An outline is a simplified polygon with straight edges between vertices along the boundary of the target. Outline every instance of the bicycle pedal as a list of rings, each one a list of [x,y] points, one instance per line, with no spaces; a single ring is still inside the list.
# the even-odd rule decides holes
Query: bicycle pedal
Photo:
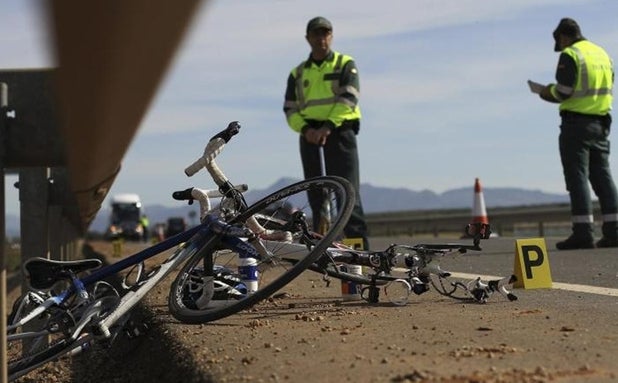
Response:
[[[426,292],[430,289],[428,285],[423,283],[418,283],[413,285],[412,290],[416,295],[420,295]]]
[[[73,317],[70,312],[63,312],[50,319],[46,325],[47,330],[51,333],[59,333],[61,332],[65,334],[69,334],[71,329],[76,325],[75,319]]]
[[[325,283],[327,288],[330,287],[331,280],[329,276],[327,275],[329,274],[324,274],[322,278],[322,279]]]
[[[486,303],[488,298],[489,298],[489,293],[484,289],[479,288],[471,291],[471,293],[475,300],[481,303]]]
[[[149,329],[149,326],[145,323],[144,323],[137,325],[133,325],[129,327],[125,327],[124,331],[128,338],[131,339],[138,337],[145,334]]]

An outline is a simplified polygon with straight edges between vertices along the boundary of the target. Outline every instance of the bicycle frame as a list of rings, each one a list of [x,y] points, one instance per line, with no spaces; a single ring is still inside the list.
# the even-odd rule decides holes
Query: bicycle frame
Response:
[[[52,296],[48,298],[29,314],[21,319],[16,323],[8,325],[7,330],[10,331],[28,322],[53,306],[59,306],[65,302],[72,296],[86,292],[86,288],[96,282],[101,281],[124,270],[139,264],[144,261],[186,241],[190,240],[195,234],[204,229],[204,225],[199,225],[146,249],[139,252],[111,265],[105,266],[88,275],[81,279],[77,277],[71,281],[71,286],[57,295]],[[178,253],[181,253],[184,248],[177,250],[174,255],[169,258],[161,266],[164,273],[156,273],[164,276],[171,268],[187,257],[178,257]],[[160,276],[156,281],[160,280]]]
[[[471,224],[466,227],[466,234],[473,237],[473,244],[449,243],[405,245],[393,244],[383,251],[369,251],[357,250],[337,242],[326,250],[322,258],[308,269],[324,274],[324,278],[329,284],[329,276],[352,281],[365,286],[362,290],[361,297],[370,303],[378,303],[379,286],[387,286],[392,283],[402,283],[408,287],[408,294],[412,292],[419,295],[429,290],[429,282],[442,295],[461,300],[471,300],[484,304],[494,292],[498,292],[510,301],[517,300],[516,296],[508,291],[506,286],[517,281],[514,275],[505,278],[483,282],[479,277],[467,283],[450,280],[451,273],[442,269],[436,259],[455,252],[464,253],[469,250],[480,251],[480,240],[489,238],[490,231],[488,225]],[[345,264],[365,266],[372,269],[374,273],[361,277],[356,277],[341,271],[340,266]],[[292,243],[288,245],[286,260],[292,262],[308,251],[302,243]],[[406,277],[391,275],[392,270],[405,273]],[[264,246],[268,248],[270,245],[268,241],[263,241]],[[437,277],[437,281],[431,278],[432,275]],[[396,249],[402,250],[401,255]]]

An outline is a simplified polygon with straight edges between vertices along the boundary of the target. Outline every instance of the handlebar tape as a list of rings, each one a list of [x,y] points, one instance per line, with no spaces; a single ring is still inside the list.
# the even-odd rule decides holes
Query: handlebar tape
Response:
[[[190,177],[194,175],[204,167],[208,166],[221,151],[227,142],[235,135],[239,133],[240,125],[237,120],[228,124],[228,127],[211,138],[205,148],[203,156],[198,159],[184,170],[185,174]]]

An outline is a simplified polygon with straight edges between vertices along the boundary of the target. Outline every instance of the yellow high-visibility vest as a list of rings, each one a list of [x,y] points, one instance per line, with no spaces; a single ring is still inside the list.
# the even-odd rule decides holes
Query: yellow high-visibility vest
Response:
[[[567,54],[572,57],[577,67],[577,79],[572,96],[560,103],[560,111],[568,111],[593,115],[606,115],[611,109],[612,102],[613,74],[612,61],[604,49],[593,43],[586,40],[582,40],[564,49],[563,53]],[[554,85],[551,89],[552,95],[557,96],[556,89],[559,85]]]
[[[352,87],[341,87],[339,81],[344,65],[353,58],[333,51],[332,59],[327,59],[319,66],[310,61],[305,61],[292,70],[292,74],[295,79],[297,99],[294,106],[285,104],[290,107],[286,116],[292,129],[299,132],[305,124],[305,120],[331,121],[338,128],[345,120],[353,120],[362,118],[359,106],[348,99],[338,96],[347,92],[359,95],[359,90]]]

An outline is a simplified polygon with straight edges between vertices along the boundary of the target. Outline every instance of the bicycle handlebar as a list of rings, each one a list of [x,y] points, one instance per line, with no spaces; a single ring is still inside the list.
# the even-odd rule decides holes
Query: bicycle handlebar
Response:
[[[225,175],[217,165],[215,159],[232,137],[238,134],[241,126],[238,121],[231,121],[225,129],[213,136],[206,145],[203,155],[185,169],[185,174],[190,177],[199,172],[202,168],[206,168],[210,174],[219,190],[206,190],[195,188],[191,188],[174,192],[171,196],[177,200],[187,200],[190,205],[197,199],[200,203],[200,216],[202,220],[211,209],[209,197],[230,197],[236,200],[240,205],[244,205],[245,203],[241,193],[249,190],[246,184],[234,186],[230,183]]]
[[[226,143],[228,143],[232,137],[238,133],[240,129],[240,125],[238,121],[233,121],[228,124],[227,128],[217,134],[210,139],[204,150],[204,154],[185,169],[185,174],[190,177],[198,172],[205,167],[209,172],[215,181],[216,184],[220,187],[226,183],[227,179],[219,169],[214,161],[215,157],[221,152]]]
[[[193,200],[197,200],[200,204],[200,217],[202,220],[211,209],[210,198],[218,198],[226,196],[222,191],[211,189],[209,190],[192,187],[181,191],[177,191],[172,194],[172,197],[177,200],[187,200],[189,205],[193,204]],[[239,192],[242,193],[248,190],[248,186],[244,184],[234,186],[234,189]]]
[[[200,219],[203,220],[211,210],[211,204],[209,198],[224,197],[231,197],[234,199],[240,195],[241,203],[244,204],[241,193],[248,190],[248,186],[244,184],[233,186],[227,179],[215,162],[215,158],[222,150],[232,137],[239,133],[240,127],[239,121],[233,121],[228,124],[227,128],[213,136],[209,141],[204,150],[204,154],[192,164],[184,170],[188,177],[195,174],[203,168],[207,169],[218,187],[218,190],[205,190],[193,187],[180,191],[173,192],[173,198],[177,200],[187,200],[190,205],[196,199],[200,204]],[[271,239],[280,241],[291,242],[292,236],[290,232],[283,230],[275,230],[267,229],[260,224],[255,217],[250,217],[246,223],[247,227],[254,233],[263,238]]]

